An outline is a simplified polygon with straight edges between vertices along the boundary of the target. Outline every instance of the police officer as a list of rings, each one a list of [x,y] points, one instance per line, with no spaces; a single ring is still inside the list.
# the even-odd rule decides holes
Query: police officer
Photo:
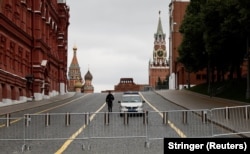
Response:
[[[109,91],[107,96],[106,97],[106,102],[108,106],[108,111],[111,112],[112,112],[112,109],[114,97],[112,93],[110,92],[112,91]]]

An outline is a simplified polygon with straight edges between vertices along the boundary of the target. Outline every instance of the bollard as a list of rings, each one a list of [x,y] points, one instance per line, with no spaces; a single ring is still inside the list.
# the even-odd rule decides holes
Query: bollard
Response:
[[[29,126],[30,124],[31,118],[29,114],[26,114],[25,117],[25,126]]]
[[[68,126],[70,125],[70,113],[66,113],[65,118],[65,125]]]
[[[207,111],[202,111],[202,121],[203,123],[207,123]]]
[[[124,117],[123,115],[124,119],[124,125],[127,125],[129,121],[128,114],[127,112],[124,112]]]
[[[143,114],[143,124],[146,124],[144,125],[148,124],[148,111],[144,111]]]
[[[248,120],[249,118],[248,107],[246,105],[245,110],[245,119]]]
[[[163,112],[163,124],[168,124],[168,112]]]
[[[85,124],[86,126],[89,125],[89,119],[90,121],[89,117],[89,113],[87,112],[85,115]]]
[[[187,111],[183,111],[183,123],[186,124],[187,122]]]
[[[104,117],[104,124],[107,125],[109,124],[109,112],[105,112]]]
[[[45,116],[45,126],[49,126],[50,124],[50,114],[48,112]]]
[[[227,106],[225,109],[225,118],[227,121],[230,117],[229,114],[229,108]]]
[[[9,127],[10,125],[10,114],[8,113],[4,116],[6,116],[6,127]]]
[[[148,141],[146,141],[144,146],[147,148],[150,148],[150,142]]]

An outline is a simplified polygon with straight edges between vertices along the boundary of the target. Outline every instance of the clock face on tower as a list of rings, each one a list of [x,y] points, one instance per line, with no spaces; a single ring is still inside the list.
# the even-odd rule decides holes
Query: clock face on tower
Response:
[[[157,51],[157,55],[160,57],[164,56],[163,55],[163,51],[162,50],[158,50],[160,51]]]

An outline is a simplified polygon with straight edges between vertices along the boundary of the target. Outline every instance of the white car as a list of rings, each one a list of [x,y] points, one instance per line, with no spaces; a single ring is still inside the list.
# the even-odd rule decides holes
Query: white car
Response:
[[[122,100],[117,102],[120,103],[120,116],[124,116],[123,115],[125,112],[130,113],[137,113],[141,115],[142,115],[143,111],[143,106],[145,102],[141,96],[140,97],[139,92],[124,92],[124,94],[122,96]]]

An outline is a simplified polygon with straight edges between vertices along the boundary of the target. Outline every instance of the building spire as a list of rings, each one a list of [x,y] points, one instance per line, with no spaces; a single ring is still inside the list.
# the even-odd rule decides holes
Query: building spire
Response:
[[[76,45],[74,45],[73,50],[73,56],[72,61],[70,67],[75,67],[73,68],[79,67],[77,56],[76,51],[77,53],[77,49]]]
[[[157,30],[157,34],[163,34],[163,30],[161,20],[161,16],[160,18],[161,11],[159,11],[159,17]]]
[[[69,79],[74,79],[72,80],[80,79],[80,80],[82,79],[81,75],[80,68],[77,57],[77,49],[76,45],[74,45],[73,50],[73,57],[71,63],[69,67],[69,71],[68,73]]]

